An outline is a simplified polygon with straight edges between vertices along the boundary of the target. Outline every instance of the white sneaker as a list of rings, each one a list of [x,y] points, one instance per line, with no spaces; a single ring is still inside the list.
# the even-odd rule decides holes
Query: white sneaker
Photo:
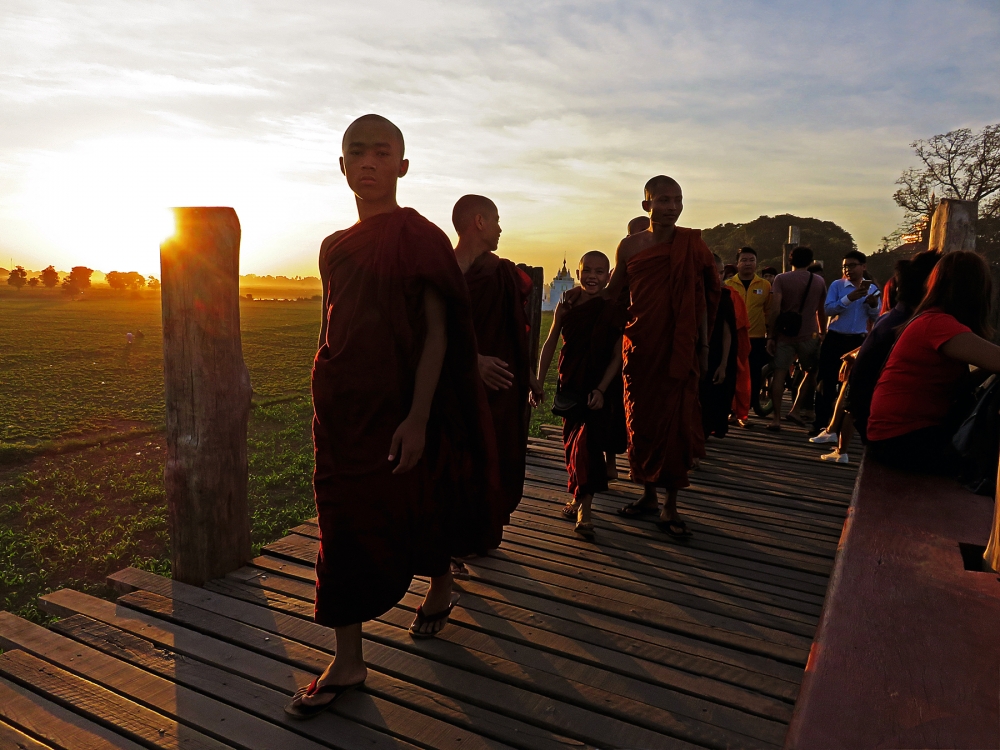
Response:
[[[839,453],[836,449],[831,452],[820,456],[821,460],[844,464],[849,464],[849,455],[846,453]]]
[[[839,437],[837,433],[831,433],[825,429],[814,437],[809,438],[809,442],[815,444],[820,444],[835,443],[838,441]]]

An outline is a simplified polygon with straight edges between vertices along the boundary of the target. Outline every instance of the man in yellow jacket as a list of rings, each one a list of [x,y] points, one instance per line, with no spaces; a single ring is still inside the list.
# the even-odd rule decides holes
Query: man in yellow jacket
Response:
[[[737,291],[744,299],[750,322],[749,333],[751,345],[749,364],[751,380],[751,405],[759,415],[762,371],[768,360],[766,348],[767,330],[767,323],[771,302],[771,284],[757,274],[757,253],[752,247],[743,247],[738,251],[736,259],[737,274],[726,281],[726,285]]]

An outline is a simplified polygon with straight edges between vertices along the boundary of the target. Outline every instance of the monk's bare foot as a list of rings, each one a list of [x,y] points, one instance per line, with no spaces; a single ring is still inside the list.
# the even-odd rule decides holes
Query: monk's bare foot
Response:
[[[422,605],[424,612],[433,614],[447,609],[451,601],[452,595],[452,577],[450,573],[431,578],[431,584],[425,595]]]
[[[364,682],[367,676],[367,669],[363,661],[358,661],[351,659],[335,659],[317,680],[313,694],[307,694],[308,686],[302,687],[295,695],[290,705],[294,708],[298,703],[307,706],[323,706],[332,702],[339,696],[335,688],[354,686]],[[324,688],[323,692],[316,692]]]
[[[575,500],[570,502],[569,502],[561,509],[560,514],[568,520],[576,520],[578,507]]]

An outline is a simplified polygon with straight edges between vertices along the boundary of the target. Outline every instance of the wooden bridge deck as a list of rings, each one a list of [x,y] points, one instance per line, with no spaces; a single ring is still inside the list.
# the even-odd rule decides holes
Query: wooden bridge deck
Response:
[[[855,476],[855,467],[824,464],[799,429],[769,434],[758,427],[710,444],[708,457],[679,502],[695,536],[686,543],[671,542],[647,519],[621,519],[613,510],[639,493],[637,486],[621,481],[595,500],[596,542],[581,541],[556,511],[567,500],[560,442],[555,439],[532,440],[525,496],[498,552],[471,565],[472,579],[456,584],[463,595],[450,624],[436,640],[414,642],[406,631],[427,584],[418,579],[397,607],[364,628],[370,675],[364,690],[340,699],[335,709],[307,722],[288,721],[281,710],[292,692],[322,670],[335,650],[334,633],[311,622],[317,526],[309,521],[266,549],[252,564],[200,589],[129,568],[110,577],[123,596],[115,603],[65,589],[44,597],[44,607],[62,618],[48,630],[0,613],[0,748],[239,748],[264,750],[310,748],[428,748],[560,750],[570,747],[629,748],[775,748],[783,743],[815,629]]]

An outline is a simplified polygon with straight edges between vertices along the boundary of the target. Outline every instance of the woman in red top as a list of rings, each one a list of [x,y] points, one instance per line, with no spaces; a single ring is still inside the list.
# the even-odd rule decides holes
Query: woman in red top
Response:
[[[875,387],[868,424],[869,454],[873,459],[898,469],[919,473],[950,473],[956,469],[951,437],[958,424],[948,424],[949,412],[955,400],[957,387],[971,364],[993,372],[1000,372],[1000,348],[987,340],[992,334],[988,322],[992,292],[992,283],[987,263],[976,253],[959,251],[944,255],[928,279],[928,290],[913,319],[903,330],[890,355]]]

